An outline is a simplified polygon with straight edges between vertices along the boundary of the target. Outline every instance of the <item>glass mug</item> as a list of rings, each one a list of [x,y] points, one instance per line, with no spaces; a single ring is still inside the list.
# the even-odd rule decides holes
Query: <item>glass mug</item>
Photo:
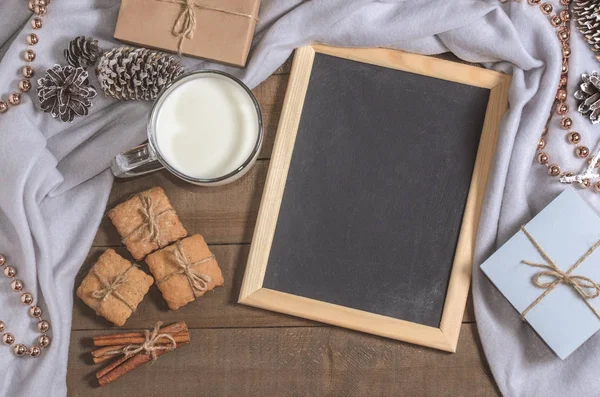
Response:
[[[262,114],[258,102],[248,87],[238,79],[224,72],[213,70],[200,70],[184,74],[179,77],[157,97],[152,109],[147,127],[148,142],[118,155],[112,162],[111,169],[115,177],[131,177],[147,174],[164,168],[184,181],[201,186],[216,186],[233,182],[245,174],[255,162],[263,142]]]

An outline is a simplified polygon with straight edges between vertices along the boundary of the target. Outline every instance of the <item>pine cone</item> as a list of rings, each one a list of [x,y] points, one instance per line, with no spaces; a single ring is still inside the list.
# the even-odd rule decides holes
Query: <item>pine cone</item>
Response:
[[[577,27],[589,45],[593,52],[600,52],[600,15],[598,12],[600,4],[600,0],[579,0],[574,2],[572,8]]]
[[[580,85],[580,90],[576,91],[574,95],[576,99],[580,100],[578,111],[583,115],[588,115],[590,121],[594,124],[600,123],[600,74],[594,71],[591,75],[582,74],[582,82]]]
[[[127,47],[119,47],[103,54],[96,70],[97,77],[101,88],[107,96],[111,96],[120,100],[152,100],[182,72],[182,68],[178,59],[172,56],[156,51],[142,48],[138,49]]]
[[[103,51],[98,47],[98,41],[92,38],[87,38],[84,36],[80,36],[69,42],[69,47],[64,50],[64,55],[69,65],[76,67],[87,67],[94,66],[101,55]]]
[[[80,67],[54,65],[51,69],[47,70],[46,74],[38,80],[37,92],[42,110],[51,114],[53,118],[58,118],[64,122],[71,122],[77,116],[85,116],[92,105],[92,100],[97,94],[96,89],[89,85],[88,76],[88,72],[84,69]]]

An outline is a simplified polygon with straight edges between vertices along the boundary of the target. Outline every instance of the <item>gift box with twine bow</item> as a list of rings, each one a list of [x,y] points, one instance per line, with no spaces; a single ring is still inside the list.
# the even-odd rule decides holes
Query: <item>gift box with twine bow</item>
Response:
[[[526,321],[561,359],[565,359],[600,329],[600,216],[573,190],[569,187],[527,224],[521,227],[518,232],[486,261],[480,266],[483,271],[520,314],[521,320]]]
[[[121,41],[216,61],[237,66],[244,66],[250,49],[260,6],[260,0],[122,0],[114,37]]]

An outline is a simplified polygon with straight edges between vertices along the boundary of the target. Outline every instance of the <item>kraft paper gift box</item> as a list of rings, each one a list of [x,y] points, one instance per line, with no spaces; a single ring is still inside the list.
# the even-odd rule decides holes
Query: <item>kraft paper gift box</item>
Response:
[[[190,2],[183,0],[122,0],[114,36],[118,40],[139,45],[216,61],[237,66],[244,66],[251,46],[261,0],[194,0]]]
[[[600,283],[600,248],[595,246],[600,240],[600,217],[573,189],[569,188],[562,193],[488,259],[480,268],[544,341],[561,359],[565,359],[595,333],[600,329],[600,297],[596,296],[600,290],[596,283]],[[552,268],[552,261],[557,268]]]

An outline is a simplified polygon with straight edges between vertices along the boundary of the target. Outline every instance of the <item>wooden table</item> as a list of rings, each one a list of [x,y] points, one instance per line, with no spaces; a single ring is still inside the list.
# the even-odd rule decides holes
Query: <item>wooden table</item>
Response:
[[[98,388],[94,374],[100,367],[90,362],[91,336],[115,330],[75,296],[67,381],[70,396],[92,397],[97,396],[125,397],[142,396],[270,396],[411,396],[500,396],[482,353],[470,300],[464,318],[457,353],[451,354],[248,307],[236,304],[281,110],[290,68],[288,62],[254,91],[263,109],[266,137],[259,159],[247,176],[230,185],[214,188],[202,188],[183,183],[164,171],[132,180],[115,182],[108,204],[109,209],[134,194],[154,186],[163,186],[190,234],[201,232],[218,259],[225,277],[225,286],[177,311],[169,311],[155,285],[124,327],[128,329],[151,328],[158,320],[169,323],[185,319],[191,330],[192,343],[162,357],[154,364],[139,368],[107,387]],[[76,287],[105,247],[113,247],[121,254],[130,259],[109,219],[103,219],[92,248],[75,282]]]

